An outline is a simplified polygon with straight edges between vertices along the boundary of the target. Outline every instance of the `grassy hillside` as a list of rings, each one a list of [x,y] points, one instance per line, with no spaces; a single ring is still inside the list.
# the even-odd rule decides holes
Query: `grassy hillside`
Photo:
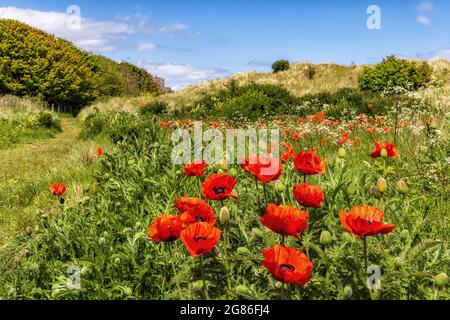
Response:
[[[342,88],[358,88],[358,79],[366,65],[345,66],[333,64],[322,64],[312,65],[308,63],[300,63],[291,65],[289,70],[277,73],[261,73],[253,71],[250,72],[238,73],[228,78],[204,82],[199,84],[193,85],[179,91],[161,96],[161,99],[169,104],[171,108],[177,109],[185,105],[189,105],[193,104],[206,94],[210,94],[224,88],[227,83],[232,79],[236,81],[238,85],[245,85],[254,82],[280,85],[294,95],[298,97],[326,92],[333,93]],[[450,61],[441,59],[428,62],[433,69],[433,76],[443,81],[447,90],[450,86]],[[312,67],[316,71],[312,78],[308,78],[308,69]]]

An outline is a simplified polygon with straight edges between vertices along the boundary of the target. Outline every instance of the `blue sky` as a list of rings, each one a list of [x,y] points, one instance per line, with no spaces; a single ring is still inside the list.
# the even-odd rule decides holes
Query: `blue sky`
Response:
[[[332,62],[343,64],[358,63],[374,63],[391,54],[407,57],[433,58],[439,56],[450,58],[450,0],[417,1],[413,0],[392,1],[384,0],[301,1],[239,0],[218,1],[184,0],[150,1],[100,1],[0,0],[0,18],[14,18],[70,40],[87,50],[104,55],[119,61],[124,60],[143,66],[151,72],[166,79],[168,85],[177,89],[196,82],[226,76],[236,72],[250,70],[269,71],[271,62],[282,57],[291,61]],[[369,5],[378,5],[381,13],[381,29],[369,30],[365,24],[370,15],[366,12]],[[81,11],[81,29],[67,28],[67,21],[74,12],[66,13],[69,5],[77,5]]]

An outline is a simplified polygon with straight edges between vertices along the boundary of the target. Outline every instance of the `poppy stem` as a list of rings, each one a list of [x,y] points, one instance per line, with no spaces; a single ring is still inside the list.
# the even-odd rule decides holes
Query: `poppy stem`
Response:
[[[365,268],[364,273],[367,272],[368,265],[368,261],[367,246],[367,240],[366,238],[368,237],[363,237],[363,244],[364,256],[364,260]]]
[[[258,215],[261,209],[261,202],[258,187],[258,181],[256,177],[255,178],[256,194],[257,196],[259,208],[258,206]]]
[[[173,255],[172,246],[171,244],[167,244],[170,258],[169,264],[171,264],[173,275],[174,279],[175,277],[175,281],[178,291],[178,293],[181,300],[181,289],[180,285],[179,280],[177,277],[176,272],[176,268],[175,270]]]
[[[264,194],[266,207],[268,204],[268,197],[266,188],[266,184],[264,183],[263,182],[263,186]]]
[[[203,197],[202,196],[202,180],[200,176],[198,177],[199,183],[199,198]]]
[[[204,275],[203,277],[203,286],[204,296],[205,300],[210,300],[208,292],[208,291],[206,280]],[[202,273],[203,275],[207,274],[204,272],[206,272],[205,267],[205,263],[206,257],[202,256],[204,257],[200,257],[201,274]]]
[[[224,257],[225,261],[226,273],[227,282],[228,290],[231,291],[232,289],[230,275],[230,267],[228,259],[228,249],[229,243],[228,224],[227,224],[224,229],[224,238],[225,242],[224,247]]]

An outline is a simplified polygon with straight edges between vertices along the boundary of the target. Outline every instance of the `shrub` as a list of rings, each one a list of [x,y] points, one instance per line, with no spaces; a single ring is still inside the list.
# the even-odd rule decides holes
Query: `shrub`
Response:
[[[115,143],[122,141],[125,137],[129,137],[139,133],[142,123],[139,117],[133,114],[125,112],[117,112],[102,113],[98,112],[89,114],[83,122],[80,134],[80,138],[85,139],[93,138],[100,135],[103,135],[109,138]]]
[[[160,115],[164,114],[168,112],[168,104],[165,102],[157,100],[154,100],[139,108],[139,114],[142,116],[156,115]]]
[[[315,66],[311,64],[308,64],[305,69],[304,72],[305,77],[309,80],[312,80],[316,74],[317,72]]]
[[[298,98],[292,95],[285,89],[282,86],[270,84],[251,83],[246,85],[241,86],[237,85],[235,81],[230,81],[225,88],[221,90],[215,95],[207,95],[194,106],[190,108],[197,116],[214,115],[226,118],[230,117],[234,120],[238,117],[243,117],[249,119],[253,119],[265,115],[271,115],[291,112],[293,107],[297,103]]]
[[[283,71],[285,71],[289,69],[289,61],[285,60],[276,60],[272,65],[272,67],[273,73],[277,73]]]
[[[426,62],[418,63],[396,58],[395,56],[390,56],[374,67],[367,67],[359,78],[360,89],[376,92],[380,92],[390,87],[402,87],[402,88],[415,90],[429,83],[431,79],[432,69]]]
[[[38,96],[52,104],[78,109],[94,99],[94,85],[92,72],[83,60],[82,56],[72,46],[67,46],[66,42],[46,33],[14,20],[0,20],[0,93],[7,93],[19,96]]]
[[[237,120],[240,118],[245,118],[255,120],[260,117],[269,112],[271,108],[272,103],[271,99],[263,93],[259,91],[255,90],[248,90],[243,94],[227,100],[224,102],[218,104],[216,108],[221,116],[227,119],[233,120]]]

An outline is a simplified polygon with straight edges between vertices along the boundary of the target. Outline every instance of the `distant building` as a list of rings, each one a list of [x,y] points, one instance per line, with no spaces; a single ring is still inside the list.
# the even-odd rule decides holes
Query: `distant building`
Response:
[[[160,90],[160,92],[164,93],[168,93],[172,91],[173,90],[169,87],[166,87],[165,84],[165,79],[162,78],[157,76],[154,76],[154,78],[157,83]]]

